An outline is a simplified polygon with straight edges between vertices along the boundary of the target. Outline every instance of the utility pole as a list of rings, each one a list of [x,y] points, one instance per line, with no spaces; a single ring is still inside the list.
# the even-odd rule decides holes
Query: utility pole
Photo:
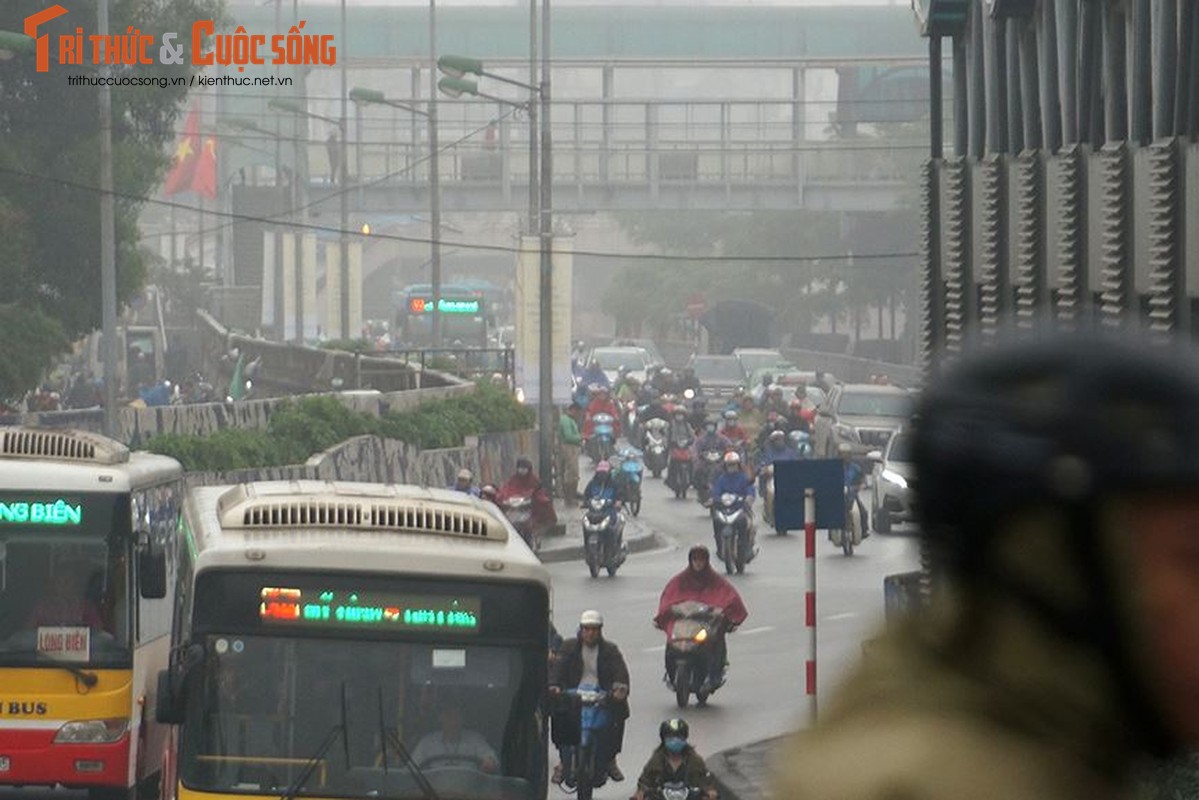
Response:
[[[100,69],[102,79],[99,88],[100,168],[100,194],[99,203],[100,221],[102,324],[104,377],[104,434],[111,437],[117,436],[117,397],[118,369],[116,323],[116,264],[115,221],[112,140],[111,92],[106,80],[110,72],[106,58]],[[106,42],[109,29],[108,0],[97,0],[98,33]]]
[[[341,36],[339,57],[340,65],[341,100],[339,165],[340,181],[340,224],[339,249],[340,287],[341,291],[340,306],[341,325],[340,338],[347,341],[351,338],[350,323],[349,246],[348,234],[349,218],[348,198],[347,155],[348,147],[347,134],[348,100],[347,52],[348,34],[346,11],[346,0],[340,0],[340,18]]]
[[[430,238],[432,313],[432,344],[434,348],[442,347],[441,282],[441,262],[440,231],[441,227],[439,149],[437,117],[437,72],[435,0],[429,0],[429,40],[430,54],[429,75],[430,93],[427,118],[428,123],[430,186],[430,223],[431,229]]]
[[[540,322],[539,365],[539,465],[542,483],[549,492],[553,489],[552,477],[554,428],[553,395],[553,348],[552,259],[553,237],[552,204],[552,181],[553,173],[551,143],[550,88],[550,0],[541,0],[542,36],[540,99],[541,106],[540,181]]]

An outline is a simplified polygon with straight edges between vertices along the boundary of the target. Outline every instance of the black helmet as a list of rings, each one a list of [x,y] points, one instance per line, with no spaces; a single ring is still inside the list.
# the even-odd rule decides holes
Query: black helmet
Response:
[[[1159,487],[1199,486],[1199,363],[1176,348],[1146,346],[1103,336],[1078,334],[1039,342],[1004,345],[964,362],[927,390],[917,411],[913,448],[916,493],[926,541],[948,569],[973,572],[988,552],[988,534],[1007,513],[1041,503],[1082,504],[1106,492]]]
[[[1199,488],[1199,363],[1181,348],[1154,345],[1121,331],[1121,339],[1093,334],[1051,337],[1036,342],[1001,345],[965,360],[927,390],[917,410],[913,440],[914,490],[930,561],[969,592],[973,588],[1019,603],[1053,635],[1095,651],[1108,667],[1132,736],[1151,754],[1166,755],[1179,746],[1155,698],[1138,635],[1131,630],[1135,588],[1117,578],[1119,556],[1108,543],[1108,519],[1101,511],[1107,499],[1136,490]],[[1064,556],[1056,572],[1030,568],[1013,557],[1022,540],[1010,524],[1018,514],[1051,507],[1064,522],[1037,534]],[[1084,602],[1064,601],[1060,588],[1063,577],[1085,588]]]
[[[689,725],[684,719],[675,717],[668,719],[662,722],[659,729],[660,740],[664,740],[670,737],[674,737],[681,738],[685,740],[689,738]]]

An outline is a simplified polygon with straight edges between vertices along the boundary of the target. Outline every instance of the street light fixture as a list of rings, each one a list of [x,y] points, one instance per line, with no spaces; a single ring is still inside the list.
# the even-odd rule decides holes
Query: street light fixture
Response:
[[[272,99],[267,104],[269,108],[323,121],[336,126],[339,134],[340,153],[337,168],[340,179],[339,204],[340,208],[339,231],[340,314],[341,318],[340,336],[344,341],[351,338],[350,326],[349,277],[349,247],[348,232],[349,220],[347,162],[346,155],[347,141],[345,120],[322,115],[308,110],[304,105],[287,99]]]
[[[440,239],[441,217],[439,149],[436,131],[436,114],[434,100],[430,99],[428,112],[387,98],[382,91],[355,86],[349,93],[349,98],[357,103],[370,103],[386,105],[428,118],[429,132],[430,208],[430,278],[432,298],[431,321],[432,344],[435,349],[442,345],[441,290],[442,279],[441,270],[441,243]]]
[[[539,238],[540,259],[539,278],[538,414],[539,422],[539,468],[542,484],[552,488],[553,439],[554,435],[553,384],[552,224],[552,156],[549,106],[549,0],[542,0],[542,69],[540,87],[487,72],[481,60],[462,56],[446,55],[438,59],[438,68],[447,75],[437,85],[449,96],[474,95],[507,105],[527,109],[530,120],[530,228],[538,218],[536,230]],[[532,99],[523,104],[480,92],[476,81],[464,78],[468,74],[491,78],[529,90],[539,98],[541,109],[540,151],[537,145],[537,121],[536,105]]]

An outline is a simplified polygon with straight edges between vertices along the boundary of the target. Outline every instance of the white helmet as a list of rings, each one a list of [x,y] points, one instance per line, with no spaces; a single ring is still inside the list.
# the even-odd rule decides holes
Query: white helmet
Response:
[[[596,610],[586,610],[581,614],[579,622],[579,627],[602,627],[604,623],[602,615]]]

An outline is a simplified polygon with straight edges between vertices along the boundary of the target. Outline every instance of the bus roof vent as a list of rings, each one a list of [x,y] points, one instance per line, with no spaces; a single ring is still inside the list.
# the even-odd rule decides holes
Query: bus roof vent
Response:
[[[337,501],[302,500],[293,502],[264,501],[247,504],[243,511],[242,527],[360,527],[363,523],[363,509],[360,503]]]
[[[492,526],[485,514],[463,510],[403,503],[373,503],[370,510],[370,525],[377,528],[407,530],[445,535],[452,535],[476,538],[491,538],[506,539],[506,531]]]
[[[99,464],[119,464],[129,461],[129,449],[119,442],[91,432],[71,429],[43,429],[26,427],[0,428],[0,456],[9,458],[52,459]]]

